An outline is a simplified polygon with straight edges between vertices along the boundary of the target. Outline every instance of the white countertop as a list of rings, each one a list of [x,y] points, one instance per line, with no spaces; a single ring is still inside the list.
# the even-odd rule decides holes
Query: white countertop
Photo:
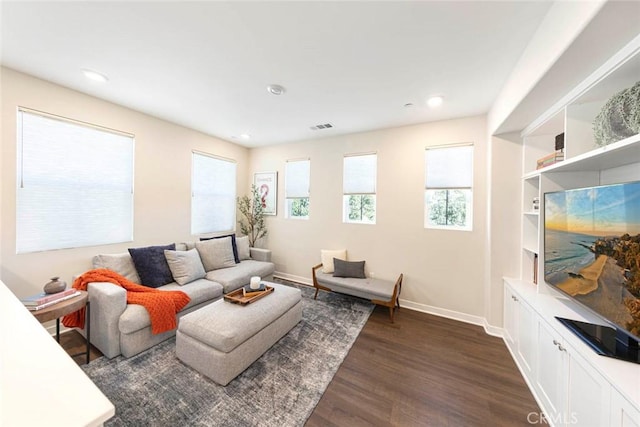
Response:
[[[31,426],[65,427],[101,425],[115,414],[114,406],[55,340],[4,284],[0,282],[0,427]]]

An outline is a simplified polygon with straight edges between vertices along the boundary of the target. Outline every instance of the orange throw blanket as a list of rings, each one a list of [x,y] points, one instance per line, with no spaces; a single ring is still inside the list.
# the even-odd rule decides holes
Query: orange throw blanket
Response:
[[[127,290],[127,303],[141,305],[145,307],[149,314],[151,322],[152,333],[157,334],[177,328],[176,314],[190,302],[190,297],[181,291],[164,291],[140,285],[130,281],[117,273],[106,269],[95,269],[87,272],[78,277],[73,284],[73,288],[86,291],[89,282],[109,282],[122,287]],[[84,328],[85,318],[85,308],[63,317],[63,324],[68,327],[75,327]]]

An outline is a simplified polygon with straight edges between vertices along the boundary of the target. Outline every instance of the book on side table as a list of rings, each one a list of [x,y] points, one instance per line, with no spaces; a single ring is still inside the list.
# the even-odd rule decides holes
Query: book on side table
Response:
[[[73,288],[70,288],[63,291],[53,294],[40,293],[32,296],[21,299],[21,302],[31,311],[35,311],[43,309],[55,304],[75,297],[81,294],[79,291]]]

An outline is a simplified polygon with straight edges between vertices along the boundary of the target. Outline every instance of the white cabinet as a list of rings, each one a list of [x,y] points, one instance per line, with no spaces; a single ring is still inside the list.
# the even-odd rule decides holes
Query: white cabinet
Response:
[[[615,391],[612,393],[611,406],[611,412],[610,427],[640,427],[640,410],[633,407],[630,402],[623,397],[621,394]]]
[[[534,347],[534,325],[535,317],[532,309],[515,293],[509,287],[505,287],[504,317],[505,321],[505,340],[509,341],[509,348],[511,349],[513,357],[518,360],[518,365],[523,371],[523,375],[528,376],[532,371],[534,363],[533,357],[535,356]]]
[[[582,359],[578,352],[565,341],[545,320],[539,319],[537,323],[537,358],[539,362],[536,368],[536,378],[535,385],[538,389],[543,409],[554,425],[604,426],[608,425],[610,413],[609,407],[611,386],[608,382]]]
[[[573,315],[580,318],[567,304],[552,296],[538,293],[533,285],[518,279],[506,279],[504,295],[505,318],[504,340],[545,416],[550,425],[556,426],[615,427],[640,427],[640,393],[636,393],[640,385],[640,365],[615,360],[597,355],[554,318],[556,314],[564,317]],[[635,405],[618,390],[623,390],[629,396],[636,396]]]

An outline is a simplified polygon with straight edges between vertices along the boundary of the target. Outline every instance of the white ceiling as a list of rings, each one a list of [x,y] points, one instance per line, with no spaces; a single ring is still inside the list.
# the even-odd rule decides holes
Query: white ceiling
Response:
[[[552,2],[499,1],[325,2],[14,2],[2,1],[2,65],[246,146],[260,146],[481,114],[486,113]],[[111,79],[105,84],[90,83],[81,73],[83,67],[104,73]],[[424,102],[432,94],[444,95],[445,103],[438,109],[429,109]],[[274,83],[285,86],[287,92],[281,96],[267,94],[266,85]],[[333,129],[311,131],[310,126],[331,122]],[[250,141],[238,137],[245,132],[251,135]]]

